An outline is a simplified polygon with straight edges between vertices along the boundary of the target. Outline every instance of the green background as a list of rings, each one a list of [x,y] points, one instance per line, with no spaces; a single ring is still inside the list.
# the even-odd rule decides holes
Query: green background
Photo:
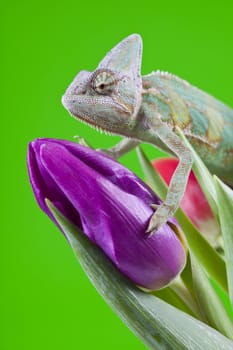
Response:
[[[54,225],[38,208],[29,185],[25,160],[28,141],[38,137],[48,137],[72,139],[73,135],[81,135],[98,148],[113,145],[119,139],[105,136],[71,118],[60,102],[62,94],[77,72],[82,69],[93,70],[105,53],[126,36],[135,32],[143,36],[144,50],[142,73],[158,69],[172,72],[233,106],[233,1],[227,1],[145,1],[141,2],[131,1],[43,1],[38,2],[13,0],[1,5],[1,61],[1,144],[1,251],[0,258],[1,274],[0,299],[1,307],[0,348],[4,350],[13,349],[57,349],[145,349],[142,343],[130,332],[105,303],[94,289],[84,274],[65,240]],[[141,175],[135,154],[132,153],[121,160]],[[156,150],[148,149],[151,157],[156,155]]]

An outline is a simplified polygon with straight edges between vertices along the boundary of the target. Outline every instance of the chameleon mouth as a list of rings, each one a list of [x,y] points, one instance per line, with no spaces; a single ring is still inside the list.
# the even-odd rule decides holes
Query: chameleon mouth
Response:
[[[101,133],[111,134],[111,132],[105,129],[100,127],[93,122],[89,117],[82,112],[83,113],[79,112],[78,114],[74,113],[74,105],[77,101],[77,95],[69,95],[68,97],[66,93],[62,98],[62,103],[65,108],[66,109],[67,109],[72,117],[87,125]]]
[[[72,117],[79,120],[85,124],[90,126],[101,133],[105,133],[107,135],[119,135],[119,130],[117,130],[111,122],[110,124],[108,118],[100,117],[98,116],[96,117],[92,115],[91,118],[85,110],[85,106],[89,106],[93,105],[93,108],[97,104],[101,104],[103,97],[82,96],[73,94],[68,94],[70,95],[65,94],[62,98],[62,103],[66,110],[68,110]],[[105,95],[104,105],[115,107],[116,109],[116,105],[119,111],[120,109],[122,113],[129,113],[127,108],[111,98],[106,99]],[[103,120],[107,123],[100,125],[100,121],[104,121]],[[97,113],[100,114],[101,112]]]

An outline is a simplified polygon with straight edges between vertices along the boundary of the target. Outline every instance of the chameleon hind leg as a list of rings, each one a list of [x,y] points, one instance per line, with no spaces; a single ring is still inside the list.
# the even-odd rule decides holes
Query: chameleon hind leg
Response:
[[[179,163],[174,173],[169,186],[166,198],[162,204],[156,209],[150,220],[147,230],[150,236],[164,224],[168,221],[170,217],[174,215],[179,206],[185,190],[187,183],[189,174],[192,168],[193,160],[191,152],[187,146],[183,144],[182,140],[178,137],[170,127],[158,120],[157,121],[156,125],[151,132],[155,137],[160,139],[177,157],[179,159]]]

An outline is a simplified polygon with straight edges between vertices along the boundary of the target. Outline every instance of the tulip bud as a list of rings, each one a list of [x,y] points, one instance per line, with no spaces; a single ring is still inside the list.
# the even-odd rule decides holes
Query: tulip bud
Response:
[[[99,246],[117,267],[123,273],[136,284],[147,289],[160,289],[169,284],[182,270],[186,261],[186,255],[185,250],[179,238],[171,227],[177,226],[175,219],[171,218],[172,225],[164,224],[152,237],[148,238],[145,232],[150,218],[153,212],[151,204],[161,204],[160,200],[153,191],[134,174],[117,162],[106,155],[75,143],[62,140],[50,139],[37,139],[29,144],[28,157],[28,166],[30,179],[36,200],[43,211],[57,224],[54,218],[46,205],[45,201],[46,197],[55,205],[64,216],[81,229],[95,244]]]

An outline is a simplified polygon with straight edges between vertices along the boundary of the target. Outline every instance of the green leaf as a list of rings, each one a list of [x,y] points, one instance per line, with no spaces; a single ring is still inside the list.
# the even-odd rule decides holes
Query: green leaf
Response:
[[[200,233],[191,222],[184,213],[181,209],[178,209],[175,216],[181,226],[186,238],[188,242],[189,247],[191,251],[195,256],[199,262],[205,269],[211,277],[212,277],[216,280],[225,291],[228,291],[227,277],[226,272],[226,268],[225,263],[223,259],[209,243]]]
[[[160,175],[153,167],[150,160],[148,158],[140,146],[136,148],[137,153],[140,163],[145,175],[146,180],[156,193],[161,199],[165,199],[166,198],[167,190],[167,186],[164,181]]]
[[[206,270],[221,286],[224,290],[228,291],[227,282],[226,269],[225,264],[223,260],[220,256],[208,242],[200,233],[194,226],[181,209],[178,209],[175,216],[181,226],[187,240],[190,249],[200,263]],[[162,178],[156,172],[151,163],[146,156],[142,149],[138,147],[137,151],[142,167],[149,182],[152,187],[157,194],[164,200],[166,193],[166,186]]]
[[[233,350],[233,343],[231,341],[215,330],[177,309],[160,299],[150,294],[144,292],[140,290],[117,270],[102,251],[96,246],[78,229],[73,224],[63,217],[61,213],[53,206],[51,202],[47,201],[47,205],[64,232],[75,254],[78,258],[84,270],[96,288],[103,297],[134,333],[151,349],[166,350],[164,349],[177,350]]]
[[[205,272],[195,258],[191,255],[191,264],[192,268],[193,284],[195,292],[200,308],[200,309],[208,324],[216,329],[229,338],[233,340],[233,325],[223,304],[215,290],[209,280]]]
[[[186,263],[185,267],[180,276],[184,284],[191,294],[194,295],[193,281],[192,276],[192,270],[191,265],[190,254],[188,254],[187,257]]]
[[[223,303],[226,310],[227,311],[230,318],[233,323],[233,310],[230,299],[228,293],[225,292],[216,282],[216,281],[211,278],[210,277],[210,281],[212,285],[219,297]]]
[[[220,224],[224,242],[224,247],[226,264],[228,281],[229,294],[232,305],[233,305],[233,191],[220,180],[216,177],[214,177],[217,194],[217,199],[218,197],[217,203],[218,207]]]

